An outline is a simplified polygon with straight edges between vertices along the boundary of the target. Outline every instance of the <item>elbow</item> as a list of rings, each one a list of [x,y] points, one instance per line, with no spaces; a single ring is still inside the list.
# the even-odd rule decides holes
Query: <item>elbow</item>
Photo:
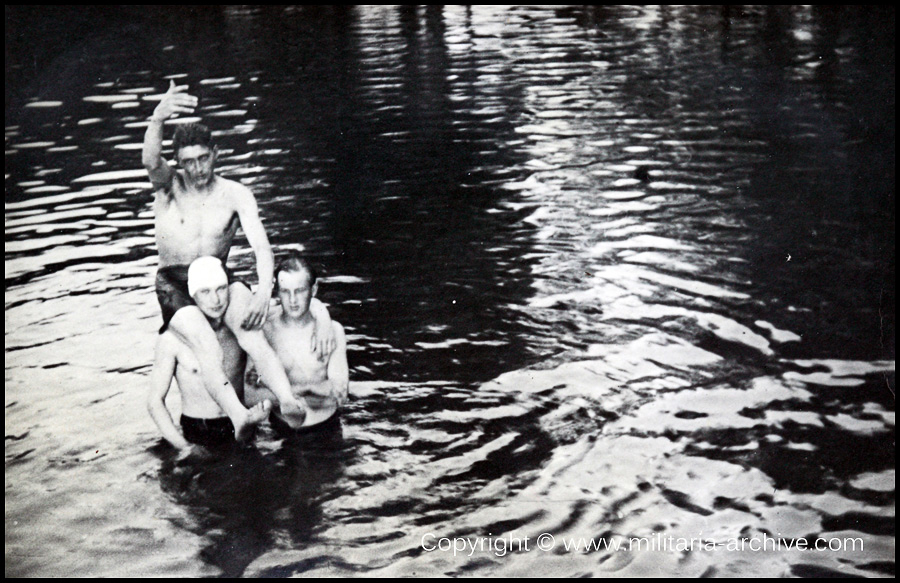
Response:
[[[349,396],[349,382],[334,382],[335,393],[338,398],[338,402],[342,404],[346,402]]]
[[[142,157],[142,163],[144,167],[148,172],[152,172],[159,169],[161,165],[158,159],[153,158],[146,155]]]
[[[160,406],[164,406],[164,404],[161,399],[160,399],[155,396],[152,396],[147,399],[146,404],[146,408],[151,417],[155,417],[156,414]]]
[[[156,155],[145,146],[142,150],[142,156],[141,158],[143,166],[148,169],[153,166],[158,164],[159,155]]]

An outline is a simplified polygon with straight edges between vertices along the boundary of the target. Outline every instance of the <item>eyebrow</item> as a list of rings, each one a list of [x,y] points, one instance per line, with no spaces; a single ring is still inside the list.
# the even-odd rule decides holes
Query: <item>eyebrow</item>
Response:
[[[190,159],[197,158],[210,157],[212,156],[212,152],[208,152],[194,157],[188,157],[184,156],[181,152],[179,152],[177,157],[180,158],[184,159],[185,158]]]

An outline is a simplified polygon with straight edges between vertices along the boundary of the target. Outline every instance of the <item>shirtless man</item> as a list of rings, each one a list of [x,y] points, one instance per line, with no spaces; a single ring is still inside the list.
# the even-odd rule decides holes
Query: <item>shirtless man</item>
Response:
[[[212,448],[236,444],[232,423],[208,392],[200,375],[198,360],[173,331],[169,330],[158,336],[152,379],[152,384],[147,403],[150,414],[165,439],[185,455],[195,452],[192,444]],[[247,359],[234,334],[224,323],[224,316],[229,304],[229,288],[228,279],[220,261],[214,257],[202,257],[191,263],[188,272],[189,294],[209,322],[223,353],[223,369],[239,397],[243,397],[244,384],[243,379]],[[165,399],[174,378],[177,382],[181,396],[181,433],[177,429],[165,404]],[[249,410],[250,419],[256,424],[270,413],[271,403],[264,399]]]
[[[162,331],[170,329],[195,355],[202,378],[209,394],[233,423],[236,437],[242,439],[252,435],[255,419],[240,401],[222,366],[222,349],[207,319],[187,293],[187,267],[195,258],[211,255],[226,263],[238,225],[242,228],[256,256],[259,285],[254,294],[241,282],[231,282],[231,303],[224,316],[224,323],[234,334],[239,344],[255,362],[261,375],[278,399],[281,416],[300,424],[305,417],[304,406],[294,398],[284,370],[260,329],[266,317],[273,284],[273,255],[252,193],[243,185],[216,175],[214,169],[218,153],[208,128],[199,124],[182,124],[177,128],[173,141],[174,155],[180,169],[172,169],[162,155],[163,122],[173,116],[193,113],[198,99],[172,82],[150,119],[143,145],[142,160],[155,190],[155,228],[159,259],[156,287],[164,322]],[[323,330],[313,348],[325,353],[334,344],[328,313],[320,301],[311,306],[318,329]]]
[[[280,309],[270,314],[263,328],[267,339],[276,352],[291,382],[293,394],[307,403],[310,411],[304,423],[297,423],[273,412],[270,419],[274,429],[282,431],[299,430],[322,423],[334,416],[338,408],[348,398],[349,376],[344,328],[337,322],[331,322],[337,346],[323,361],[311,353],[314,323],[310,307],[318,288],[317,274],[305,259],[296,252],[292,252],[276,267],[275,276]],[[268,399],[278,399],[270,391],[256,383],[249,382],[244,396],[248,405],[261,403]],[[252,370],[247,373],[252,381],[254,376]]]

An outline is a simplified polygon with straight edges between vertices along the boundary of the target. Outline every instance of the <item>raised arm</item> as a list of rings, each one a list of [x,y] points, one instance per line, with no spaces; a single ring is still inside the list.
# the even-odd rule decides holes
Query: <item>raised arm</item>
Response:
[[[236,182],[234,199],[241,226],[248,241],[255,254],[259,284],[248,307],[247,313],[242,323],[244,329],[259,329],[265,321],[273,288],[274,256],[266,233],[259,215],[258,206],[254,197],[250,190]]]
[[[183,451],[190,449],[191,444],[185,440],[175,425],[165,403],[165,398],[170,388],[174,376],[176,364],[175,354],[167,345],[166,338],[160,337],[157,343],[154,363],[151,378],[151,387],[147,401],[147,406],[151,416],[165,439],[176,448]]]
[[[186,93],[187,86],[176,86],[174,81],[170,81],[170,86],[151,116],[144,138],[142,153],[142,162],[155,188],[162,188],[169,184],[173,175],[173,171],[162,155],[163,127],[164,122],[174,115],[182,113],[192,114],[197,104],[197,98]]]

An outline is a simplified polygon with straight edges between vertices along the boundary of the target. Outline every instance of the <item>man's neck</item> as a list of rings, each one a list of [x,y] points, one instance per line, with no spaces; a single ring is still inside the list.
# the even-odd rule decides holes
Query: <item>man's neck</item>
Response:
[[[217,180],[217,176],[214,174],[209,181],[201,185],[195,185],[185,176],[183,176],[182,184],[183,188],[183,193],[188,196],[205,196],[210,194],[213,190]]]
[[[296,328],[305,327],[314,324],[314,318],[311,311],[307,310],[302,316],[296,317],[290,316],[282,307],[281,319],[282,323],[287,326],[298,327]]]

